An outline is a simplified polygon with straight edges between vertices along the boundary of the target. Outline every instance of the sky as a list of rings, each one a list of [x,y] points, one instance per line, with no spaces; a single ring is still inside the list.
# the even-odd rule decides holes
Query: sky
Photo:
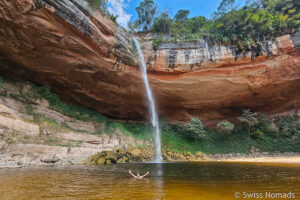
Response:
[[[191,11],[189,17],[192,17],[201,15],[209,18],[212,13],[216,10],[222,0],[154,0],[158,7],[158,14],[164,11],[168,11],[172,18],[178,10],[183,9],[187,9]],[[125,28],[127,24],[130,20],[134,21],[137,17],[137,14],[135,10],[139,5],[142,0],[108,0],[109,4],[109,10],[111,13],[119,15],[117,22]],[[245,0],[236,0],[236,4],[240,6],[244,4]]]

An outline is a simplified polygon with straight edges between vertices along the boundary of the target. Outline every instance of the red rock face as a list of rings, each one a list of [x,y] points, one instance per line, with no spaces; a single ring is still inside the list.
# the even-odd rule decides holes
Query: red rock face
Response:
[[[251,108],[256,111],[271,114],[276,114],[287,111],[296,110],[300,105],[299,99],[300,97],[299,91],[300,85],[299,52],[278,56],[266,61],[254,62],[237,66],[209,69],[205,69],[180,75],[170,79],[164,75],[157,75],[152,79],[156,95],[159,99],[159,107],[161,111],[166,113],[165,117],[176,120],[187,119],[193,116],[199,116],[201,119],[211,121],[234,117],[240,115],[241,109]]]
[[[290,113],[298,112],[300,104],[300,51],[295,48],[292,40],[289,34],[278,38],[275,42],[269,44],[261,53],[259,57],[253,57],[251,52],[244,52],[239,55],[235,54],[234,50],[228,47],[203,45],[199,44],[195,47],[195,45],[185,44],[182,46],[178,46],[171,44],[164,45],[154,52],[149,46],[149,42],[145,42],[146,47],[144,51],[146,59],[150,68],[150,79],[155,92],[160,112],[168,119],[176,121],[185,121],[194,116],[196,116],[207,122],[214,122],[224,119],[230,119],[240,115],[243,109],[251,108],[252,110],[269,114]],[[187,59],[187,51],[189,54],[189,59]]]
[[[143,99],[143,82],[130,52],[130,36],[98,10],[92,9],[85,1],[61,1],[43,0],[39,1],[29,0],[14,0],[10,1],[0,0],[0,49],[1,59],[0,74],[12,77],[22,78],[39,84],[50,85],[57,94],[65,101],[96,110],[109,116],[124,119],[144,119],[146,109]],[[120,71],[120,67],[125,68]]]
[[[39,84],[48,85],[65,101],[96,110],[112,118],[131,120],[143,120],[148,118],[147,102],[145,101],[144,86],[142,82],[130,36],[100,12],[93,9],[83,1],[77,0],[64,1],[56,0],[14,0],[10,1],[0,0],[0,74],[25,79]],[[171,47],[167,46],[161,48],[156,51],[151,51],[150,42],[142,42],[149,71],[149,78],[156,100],[159,116],[175,122],[188,120],[193,116],[209,122],[236,117],[240,114],[242,109],[251,108],[255,111],[271,114],[276,114],[289,111],[296,111],[300,106],[300,51],[295,48],[290,36],[286,35],[279,38],[276,43],[269,44],[270,56],[266,59],[266,52],[252,60],[250,51],[237,56],[230,47],[204,46]]]

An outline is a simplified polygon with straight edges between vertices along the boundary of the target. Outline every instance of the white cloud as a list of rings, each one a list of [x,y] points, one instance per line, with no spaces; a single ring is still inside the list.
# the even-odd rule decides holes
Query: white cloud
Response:
[[[127,23],[129,22],[132,15],[127,13],[125,10],[125,9],[127,6],[127,4],[123,1],[125,0],[108,0],[109,4],[108,9],[109,12],[115,15],[118,15],[117,21],[121,26],[126,27],[127,27]],[[129,3],[130,0],[128,0]]]

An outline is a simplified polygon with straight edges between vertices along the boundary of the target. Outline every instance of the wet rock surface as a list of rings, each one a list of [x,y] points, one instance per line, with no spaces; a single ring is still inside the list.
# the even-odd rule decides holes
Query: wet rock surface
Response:
[[[162,156],[163,156],[163,160],[168,161],[208,161],[212,160],[209,156],[201,152],[196,152],[198,153],[193,154],[189,152],[185,153],[179,153],[172,151],[165,151]]]
[[[136,162],[143,162],[150,161],[152,160],[154,156],[153,150],[154,149],[145,147],[146,148],[138,148],[130,147],[126,150],[122,149],[118,149],[115,151],[103,151],[90,157],[90,158],[85,161],[85,164],[89,164],[104,165],[102,164],[108,165],[121,163]]]

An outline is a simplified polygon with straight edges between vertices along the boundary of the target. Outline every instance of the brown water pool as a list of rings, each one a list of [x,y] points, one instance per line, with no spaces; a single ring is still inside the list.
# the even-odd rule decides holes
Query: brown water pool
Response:
[[[112,199],[116,200],[123,199],[137,200],[144,199],[196,200],[216,200],[239,199],[300,199],[300,165],[278,165],[256,164],[222,163],[208,162],[206,163],[165,163],[161,164],[149,163],[139,163],[123,164],[108,166],[79,166],[57,167],[44,167],[9,169],[0,169],[0,199],[7,200],[82,200],[102,200]],[[128,174],[129,168],[133,171],[143,173],[150,170],[150,174],[143,181],[137,181]]]

